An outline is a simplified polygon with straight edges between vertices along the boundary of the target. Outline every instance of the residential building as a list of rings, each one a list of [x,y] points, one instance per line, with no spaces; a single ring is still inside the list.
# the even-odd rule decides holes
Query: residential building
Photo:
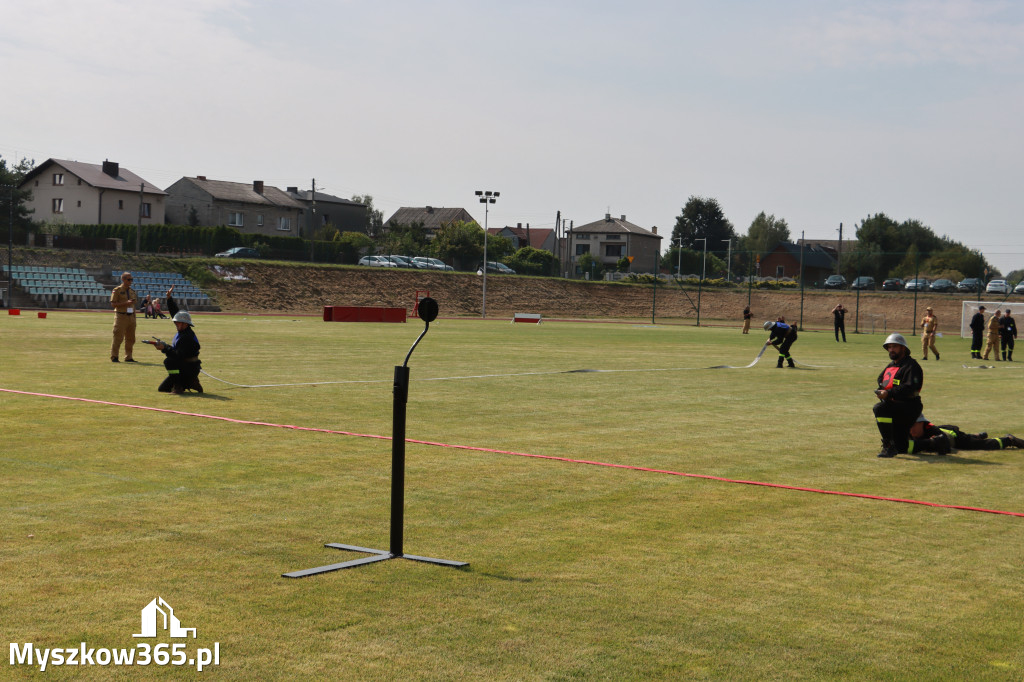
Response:
[[[799,281],[801,262],[801,244],[780,242],[760,258],[758,276],[780,278],[786,277]],[[830,275],[835,273],[837,263],[835,250],[815,244],[804,243],[802,256],[804,280],[806,284],[822,282]]]
[[[34,211],[32,218],[46,224],[138,224],[141,216],[142,225],[164,224],[166,192],[110,160],[95,164],[50,158],[27,174],[18,187],[31,191],[31,199],[26,206]]]
[[[409,225],[420,224],[425,228],[427,239],[433,239],[438,229],[443,226],[458,222],[477,222],[464,208],[450,208],[426,206],[421,208],[417,207],[401,207],[389,218],[384,222],[384,229],[387,230],[389,225]]]
[[[657,234],[657,228],[645,229],[627,221],[624,214],[618,219],[612,218],[610,214],[606,214],[604,219],[573,228],[566,233],[566,238],[570,260],[574,262],[585,253],[590,253],[599,262],[607,266],[613,266],[624,256],[633,257],[629,272],[644,273],[655,273],[659,271],[660,250],[662,237]]]
[[[528,246],[541,250],[545,250],[554,254],[557,246],[557,242],[554,229],[545,228],[530,228],[528,223],[524,229],[522,223],[518,223],[516,227],[488,228],[489,234],[505,237],[511,240],[516,250],[523,247]]]
[[[358,232],[367,233],[368,225],[367,205],[321,192],[309,190],[300,190],[296,187],[288,187],[287,192],[291,197],[305,206],[306,216],[306,234],[314,234],[323,227],[330,225],[343,232]]]
[[[231,226],[244,233],[298,237],[305,236],[305,205],[286,192],[258,180],[250,184],[215,180],[211,180],[204,176],[183,177],[167,188],[167,223],[183,225],[190,224],[190,216],[194,213],[197,226]]]

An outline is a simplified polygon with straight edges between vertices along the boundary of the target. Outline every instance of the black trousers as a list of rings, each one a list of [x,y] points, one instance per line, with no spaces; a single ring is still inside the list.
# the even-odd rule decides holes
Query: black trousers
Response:
[[[922,405],[919,399],[907,402],[887,400],[878,402],[874,405],[873,410],[877,426],[883,440],[890,441],[895,445],[897,452],[904,453],[908,451],[910,429],[922,411]]]
[[[845,323],[841,321],[836,321],[834,325],[835,331],[835,337],[837,342],[839,341],[840,331],[842,334],[843,342],[846,342],[845,327]]]
[[[164,359],[164,364],[169,374],[160,385],[157,391],[164,392],[171,392],[175,389],[182,391],[192,389],[197,380],[201,367],[200,361],[188,362],[182,362],[169,357]]]
[[[972,330],[972,344],[971,349],[972,355],[975,354],[980,355],[984,348],[983,332],[976,331]]]

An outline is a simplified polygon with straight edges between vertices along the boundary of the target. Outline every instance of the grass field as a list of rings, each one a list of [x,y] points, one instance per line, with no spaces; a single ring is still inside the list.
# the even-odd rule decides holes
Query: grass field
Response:
[[[220,663],[202,674],[232,680],[357,679],[508,680],[753,679],[1018,680],[1024,677],[1024,517],[780,489],[478,450],[407,444],[405,552],[470,562],[463,570],[406,561],[389,561],[300,580],[282,579],[281,573],[360,557],[322,547],[326,542],[388,547],[391,443],[384,440],[216,420],[128,405],[261,422],[390,436],[393,367],[401,363],[423,325],[327,324],[312,318],[196,315],[205,372],[235,384],[345,383],[241,389],[203,376],[205,395],[168,396],[154,390],[165,374],[155,349],[137,346],[138,366],[108,362],[110,314],[51,312],[48,319],[0,317],[0,389],[113,402],[109,405],[0,391],[0,632],[6,646],[126,648],[172,640],[139,640],[140,610],[159,595],[186,627],[198,628],[187,650],[219,644]],[[635,467],[1024,513],[1024,451],[965,452],[949,457],[875,458],[879,442],[871,414],[875,378],[887,360],[880,336],[855,335],[844,345],[823,333],[803,333],[792,351],[798,362],[821,369],[777,370],[771,352],[753,369],[701,369],[715,365],[747,366],[767,335],[729,329],[647,324],[547,323],[540,326],[444,319],[435,323],[412,356],[407,438]],[[943,360],[925,362],[925,415],[975,431],[1024,433],[1019,400],[1023,363],[995,363],[996,369],[964,369],[970,341],[947,336],[939,342]],[[184,667],[49,667],[56,679],[136,679],[195,676]],[[139,337],[173,335],[171,322],[139,320]],[[36,679],[39,668],[7,662],[0,678]],[[577,368],[632,371],[564,373]]]

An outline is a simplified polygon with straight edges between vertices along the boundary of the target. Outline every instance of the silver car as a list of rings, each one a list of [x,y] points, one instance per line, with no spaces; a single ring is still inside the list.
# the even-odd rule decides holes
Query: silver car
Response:
[[[364,266],[387,267],[397,267],[397,265],[387,258],[383,256],[371,255],[373,256],[365,256],[359,259],[358,264]]]

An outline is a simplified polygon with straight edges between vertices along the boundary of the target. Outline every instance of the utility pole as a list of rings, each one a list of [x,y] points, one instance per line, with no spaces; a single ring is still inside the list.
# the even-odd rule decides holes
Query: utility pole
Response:
[[[843,231],[843,224],[840,222],[838,231],[839,235],[838,249],[836,274],[841,274],[841,265],[842,247],[843,239],[842,235]]]
[[[6,307],[10,309],[12,300],[13,270],[12,258],[13,250],[13,236],[15,193],[16,186],[15,184],[0,186],[10,189],[9,238],[7,280]]]
[[[312,179],[311,202],[311,212],[309,224],[309,232],[308,237],[310,241],[310,261],[315,263],[314,247],[314,243],[313,239],[314,235],[316,219],[316,187],[315,178]]]
[[[139,255],[141,243],[141,235],[142,221],[144,206],[144,191],[145,183],[140,183],[140,197],[138,221],[136,237],[135,255]]]

